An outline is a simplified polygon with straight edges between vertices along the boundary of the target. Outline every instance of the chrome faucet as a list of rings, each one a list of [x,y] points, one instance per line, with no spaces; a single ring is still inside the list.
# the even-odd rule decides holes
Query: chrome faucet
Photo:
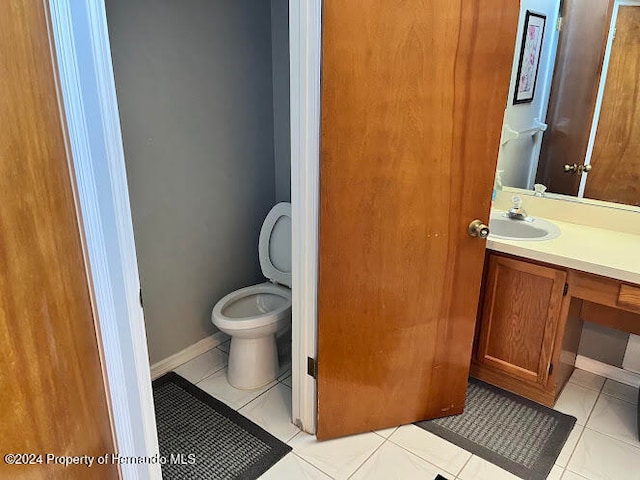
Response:
[[[512,200],[512,206],[506,214],[507,217],[516,220],[527,220],[527,213],[522,207],[522,198],[518,195],[514,195],[511,200]]]

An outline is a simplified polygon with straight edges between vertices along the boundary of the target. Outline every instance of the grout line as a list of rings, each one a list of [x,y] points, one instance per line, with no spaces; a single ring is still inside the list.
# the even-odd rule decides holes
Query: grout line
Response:
[[[585,427],[585,431],[587,429],[593,432],[598,434],[603,435],[609,438],[623,443],[639,450],[640,450],[640,446],[636,443],[632,443],[628,440],[623,439],[595,429],[593,428],[589,428]]]
[[[601,395],[602,395],[602,390],[604,387],[605,380],[598,391],[598,395],[585,421],[581,432],[569,456],[568,456],[566,464],[564,468],[566,472],[579,443],[582,439],[582,438],[587,427],[586,426],[588,423]]]
[[[586,429],[586,427],[594,411],[597,404],[600,399],[602,393],[602,389],[604,386],[604,382],[598,391],[598,395],[596,398],[596,400],[592,406],[591,410],[590,410],[584,425]]]
[[[455,477],[456,479],[460,477],[460,475],[465,468],[469,463],[474,456],[474,454],[471,454],[470,456],[462,467],[456,475]],[[469,453],[471,453],[470,451]]]
[[[454,474],[442,467],[430,461],[411,451],[403,446],[396,443],[390,439],[391,434],[387,441],[395,446],[400,448],[408,453],[413,456],[437,469],[439,471],[441,471],[447,475],[453,475],[454,479],[457,478],[457,474]],[[465,463],[462,468],[463,468],[473,455],[472,453],[465,450],[461,449],[470,454],[470,456]]]
[[[264,395],[269,391],[279,384],[279,383],[276,379],[272,385],[252,399],[236,409],[238,411],[246,406]]]
[[[567,459],[566,465],[564,467],[565,470],[567,470],[569,464],[582,437],[586,428],[585,426],[582,426],[582,430],[579,435],[577,440]]]
[[[303,431],[299,429],[299,431],[292,437],[286,442],[285,443],[290,446],[289,443],[290,442],[296,438],[296,437],[300,435],[300,433],[303,433]],[[294,451],[293,449],[292,452]]]
[[[326,472],[307,460],[301,456],[296,454],[292,449],[291,453],[298,458],[311,466],[325,475],[334,480],[336,478],[330,475]]]
[[[563,474],[568,471],[569,472],[575,476],[581,479],[587,480],[591,480],[589,478],[585,477],[582,475],[575,473],[577,472],[572,471],[567,468],[566,468],[564,473]]]
[[[638,403],[634,401],[635,402],[631,402],[625,399],[618,397],[614,395],[609,394],[603,391],[602,390],[601,394],[613,399],[621,401],[625,403],[630,404],[635,407],[636,405],[637,407]]]
[[[204,381],[218,373],[222,370],[227,368],[227,364],[225,363],[223,366],[214,371],[215,372],[210,373],[201,379],[197,381],[194,385],[198,386],[200,383]]]
[[[372,430],[371,432],[377,435],[382,438],[386,439],[390,439],[391,436],[396,432],[399,427],[398,425],[391,434],[390,433],[388,437],[383,436],[383,435],[378,433],[379,430],[377,431]],[[382,430],[386,430],[388,428],[386,428]],[[393,427],[387,427],[390,428],[395,428]],[[394,444],[396,443],[392,442],[390,443],[394,443]]]
[[[382,437],[378,435],[377,435],[379,438],[383,438],[383,442],[376,448],[371,452],[371,453],[348,477],[348,479],[351,479],[372,456],[388,441]]]

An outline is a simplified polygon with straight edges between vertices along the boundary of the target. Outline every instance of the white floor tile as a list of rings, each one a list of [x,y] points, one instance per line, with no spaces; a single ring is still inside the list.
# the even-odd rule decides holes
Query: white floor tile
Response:
[[[228,354],[230,349],[230,340],[229,340],[217,346],[217,348],[224,352]]]
[[[547,477],[547,480],[561,480],[564,469],[558,465],[554,465],[552,469]]]
[[[351,478],[355,480],[386,480],[391,479],[416,480],[433,479],[439,474],[447,474],[438,468],[392,443],[387,442],[370,457],[357,471]]]
[[[577,418],[577,424],[581,425],[585,425],[599,395],[598,391],[583,387],[573,383],[568,383],[555,404],[554,409]]]
[[[309,463],[292,453],[290,453],[277,463],[260,477],[261,480],[331,480],[331,478]]]
[[[518,477],[495,465],[487,461],[476,456],[472,456],[458,477],[461,480],[518,480]]]
[[[568,470],[566,470],[561,478],[563,480],[588,480],[583,477],[575,473]]]
[[[291,375],[288,375],[288,376],[281,380],[280,381],[287,386],[291,388],[292,385],[291,380]]]
[[[600,390],[605,382],[606,378],[593,374],[593,373],[578,369],[575,369],[572,375],[569,380],[569,382],[579,385],[583,387],[588,388],[595,390]]]
[[[228,382],[226,376],[226,368],[225,368],[206,378],[197,384],[197,386],[224,403],[237,410],[248,403],[273,386],[276,382],[274,381],[264,387],[253,390],[242,390],[232,387]]]
[[[458,474],[471,456],[471,453],[425,430],[414,425],[406,425],[399,428],[388,440],[404,448],[425,460],[448,472],[454,476]]]
[[[339,480],[348,478],[385,440],[381,437],[373,433],[368,433],[346,437],[338,439],[318,442],[314,436],[302,432],[288,442],[293,448],[295,454],[301,457],[332,477]]]
[[[187,379],[192,383],[197,383],[206,377],[225,367],[228,360],[228,355],[220,350],[214,348],[202,354],[183,364],[174,370],[177,374]]]
[[[398,427],[393,427],[389,428],[373,431],[377,434],[384,438],[388,438],[396,431]]]
[[[638,388],[623,384],[619,382],[609,379],[607,379],[602,390],[602,393],[612,396],[630,403],[637,404],[638,400]]]
[[[292,395],[291,388],[280,383],[275,386],[249,403],[239,410],[240,413],[254,422],[282,441],[287,442],[300,431],[291,421],[291,409]]]
[[[640,441],[638,440],[637,423],[637,407],[635,405],[607,395],[601,395],[598,400],[587,424],[587,428],[606,434],[618,439],[633,444],[640,449]],[[638,478],[640,478],[640,472],[638,472]]]
[[[638,480],[640,476],[640,449],[626,443],[586,428],[581,437],[568,465],[567,469],[591,480]]]
[[[566,467],[578,441],[584,429],[584,427],[580,425],[576,424],[570,434],[557,459],[555,463],[563,467]]]

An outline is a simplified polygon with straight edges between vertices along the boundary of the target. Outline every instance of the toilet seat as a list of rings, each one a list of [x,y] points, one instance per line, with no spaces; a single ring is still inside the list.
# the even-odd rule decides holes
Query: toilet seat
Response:
[[[273,207],[266,217],[261,228],[258,245],[259,262],[264,276],[268,279],[274,282],[291,288],[291,204],[286,202],[280,202]]]
[[[272,324],[289,317],[291,309],[291,291],[287,288],[275,285],[270,282],[264,283],[242,288],[230,293],[217,302],[213,309],[212,316],[215,324],[221,329],[240,330],[259,328]]]

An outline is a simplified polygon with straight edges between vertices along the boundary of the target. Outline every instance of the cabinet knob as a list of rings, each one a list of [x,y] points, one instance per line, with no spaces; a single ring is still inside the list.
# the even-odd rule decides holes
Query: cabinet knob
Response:
[[[476,219],[471,222],[468,228],[468,234],[472,237],[480,238],[482,239],[487,238],[490,232],[489,227],[480,220]]]

